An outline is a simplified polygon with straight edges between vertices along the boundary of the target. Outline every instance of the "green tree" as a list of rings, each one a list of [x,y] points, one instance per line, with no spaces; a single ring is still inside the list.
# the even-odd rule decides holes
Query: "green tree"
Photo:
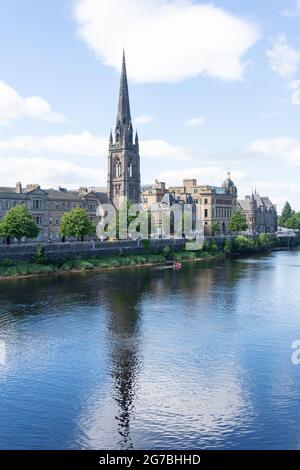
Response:
[[[300,229],[300,213],[294,213],[290,218],[285,221],[285,225],[284,226],[289,229]]]
[[[234,251],[241,252],[247,252],[253,250],[254,246],[254,244],[252,240],[251,239],[241,235],[239,235],[235,238],[234,243]]]
[[[19,241],[24,237],[29,239],[33,239],[37,237],[39,233],[39,229],[34,220],[32,216],[28,210],[24,205],[18,205],[8,211],[4,216],[0,224],[0,236],[6,239],[6,241],[9,245],[11,238],[15,238]]]
[[[90,220],[88,215],[87,210],[77,207],[70,211],[65,213],[62,218],[60,228],[60,233],[62,237],[75,237],[79,240],[83,241],[85,236],[90,236],[96,234],[96,227],[94,223]]]
[[[219,233],[220,233],[221,229],[221,227],[219,223],[215,222],[212,225],[211,229],[212,233],[213,237],[214,236]]]
[[[248,229],[248,224],[246,219],[246,215],[242,214],[240,210],[237,210],[231,217],[229,221],[228,228],[229,232],[239,233]]]
[[[286,222],[294,215],[294,211],[293,211],[289,202],[286,202],[281,215],[279,218],[279,225],[286,227]]]
[[[262,249],[266,249],[270,247],[271,241],[270,242],[270,237],[268,234],[264,233],[260,233],[257,238],[257,247]]]

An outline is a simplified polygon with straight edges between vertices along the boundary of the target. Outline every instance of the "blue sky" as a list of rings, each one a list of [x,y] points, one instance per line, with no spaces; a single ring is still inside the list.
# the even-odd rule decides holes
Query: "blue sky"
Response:
[[[125,46],[130,83],[131,109],[135,127],[140,131],[142,179],[145,184],[157,178],[172,184],[180,184],[183,177],[196,177],[199,183],[219,185],[229,169],[242,197],[255,188],[264,195],[268,195],[281,207],[285,200],[290,200],[296,209],[300,210],[300,185],[299,181],[300,153],[299,119],[300,105],[300,0],[249,1],[223,0],[212,3],[193,0],[47,0],[0,0],[0,158],[1,162],[0,185],[13,185],[20,179],[24,184],[39,183],[45,187],[61,185],[72,188],[81,185],[102,186],[106,184],[107,149],[109,130],[115,123],[122,51]]]

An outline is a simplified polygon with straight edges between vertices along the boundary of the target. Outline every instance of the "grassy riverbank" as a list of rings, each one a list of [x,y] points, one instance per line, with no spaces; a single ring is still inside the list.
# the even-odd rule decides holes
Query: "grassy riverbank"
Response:
[[[269,251],[280,247],[280,242],[278,238],[264,234],[252,239],[239,236],[233,239],[227,239],[221,248],[213,241],[209,243],[205,242],[202,250],[194,251],[190,251],[182,250],[175,253],[167,246],[158,253],[145,252],[143,255],[119,255],[107,257],[100,257],[67,259],[56,262],[49,262],[42,251],[38,252],[33,262],[15,262],[11,260],[5,260],[0,262],[0,278],[11,278],[73,271],[90,271],[100,269],[115,268],[129,266],[154,265],[165,264],[174,262],[175,260],[180,262],[212,258],[218,256],[226,256],[248,254]]]

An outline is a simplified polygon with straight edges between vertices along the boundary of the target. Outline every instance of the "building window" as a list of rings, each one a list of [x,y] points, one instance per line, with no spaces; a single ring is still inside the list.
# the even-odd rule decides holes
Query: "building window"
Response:
[[[56,224],[58,227],[59,223],[59,218],[56,218]]]
[[[208,216],[208,211],[206,208],[204,212],[204,217],[207,218]]]
[[[42,225],[43,220],[42,216],[35,216],[34,219],[36,224],[38,225]]]
[[[205,199],[204,202],[206,204],[208,204],[208,199]]]
[[[131,159],[128,164],[128,174],[129,178],[132,178],[133,176],[133,165]]]
[[[118,157],[115,161],[115,177],[118,178],[121,176],[121,163]]]
[[[41,201],[39,200],[33,200],[33,208],[34,210],[38,210],[41,209]]]

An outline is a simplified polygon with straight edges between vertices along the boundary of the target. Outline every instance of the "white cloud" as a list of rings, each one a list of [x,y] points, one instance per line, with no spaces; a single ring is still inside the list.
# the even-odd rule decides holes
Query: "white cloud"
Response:
[[[0,154],[21,152],[31,156],[38,156],[44,153],[57,154],[72,156],[95,157],[106,156],[108,151],[108,137],[95,136],[88,132],[84,132],[80,134],[69,134],[57,136],[47,136],[43,137],[29,136],[17,136],[11,139],[3,140],[0,139]],[[192,150],[187,147],[178,145],[173,145],[164,140],[157,139],[140,141],[140,152],[142,158],[182,161],[190,160],[196,156]]]
[[[290,45],[288,43],[286,38],[284,34],[279,34],[273,42],[273,48],[267,51],[266,54],[269,60],[270,66],[272,70],[280,76],[284,78],[289,78],[293,76],[297,71],[300,63],[300,52],[296,50]]]
[[[300,103],[300,80],[293,80],[291,84],[291,88],[293,91],[291,99],[292,104],[295,105],[299,105]]]
[[[202,126],[204,123],[204,118],[202,117],[194,117],[196,118],[192,118],[186,121],[185,121],[184,125],[187,127],[193,127]]]
[[[74,10],[74,15],[78,23],[78,33],[101,62],[114,68],[119,71],[122,46],[126,47],[129,77],[136,82],[168,82],[181,81],[195,76],[204,75],[226,80],[239,80],[243,78],[248,61],[243,58],[250,48],[258,41],[260,34],[258,27],[248,21],[209,4],[199,4],[192,0],[100,0],[77,0]]]
[[[278,159],[285,160],[291,165],[300,166],[300,140],[292,138],[286,137],[281,138],[271,139],[261,139],[257,140],[250,144],[249,151],[258,154],[272,158]]]
[[[108,147],[108,139],[94,136],[88,132],[84,132],[80,134],[69,134],[58,136],[48,136],[44,137],[28,136],[19,136],[6,140],[0,140],[0,153],[6,152],[21,151],[32,155],[41,154],[45,152],[67,155],[96,156],[107,153]]]
[[[153,116],[147,115],[142,115],[134,118],[134,123],[139,125],[146,124],[153,122],[154,118]]]
[[[22,155],[38,157],[45,154],[56,154],[73,157],[77,156],[90,157],[102,157],[107,155],[108,149],[108,138],[95,136],[89,132],[83,132],[80,134],[69,134],[54,136],[39,137],[33,136],[18,136],[11,139],[0,139],[0,155],[14,154],[19,151]],[[144,140],[140,141],[140,152],[142,158],[165,160],[184,161],[194,159],[198,157],[198,152],[194,149],[181,145],[174,145],[162,139],[155,139],[151,140]]]
[[[34,96],[26,98],[22,98],[16,91],[5,83],[0,80],[0,125],[8,124],[10,121],[26,117],[37,119],[50,122],[65,122],[65,117],[61,114],[53,112],[48,102],[38,96]]]
[[[0,157],[1,173],[1,185],[6,186],[15,186],[16,181],[21,181],[24,185],[32,183],[38,183],[44,188],[62,185],[71,188],[75,188],[82,185],[93,186],[98,186],[106,180],[106,169],[88,168],[74,164],[68,161],[45,158],[38,158],[38,163],[36,158],[14,158]]]

